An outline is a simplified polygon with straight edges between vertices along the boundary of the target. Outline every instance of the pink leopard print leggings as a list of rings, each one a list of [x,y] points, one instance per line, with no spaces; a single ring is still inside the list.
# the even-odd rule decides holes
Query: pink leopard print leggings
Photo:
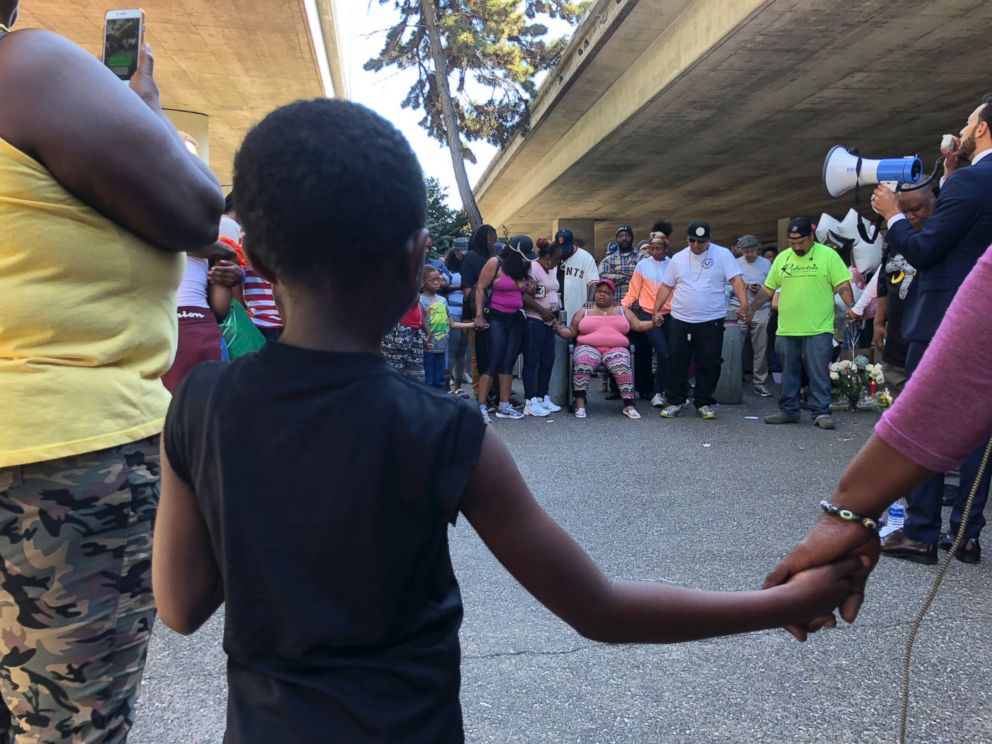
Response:
[[[629,349],[624,347],[609,348],[604,351],[587,345],[577,345],[574,350],[573,363],[573,388],[576,395],[584,395],[588,388],[592,373],[602,364],[606,367],[616,380],[623,400],[634,400],[634,382]]]

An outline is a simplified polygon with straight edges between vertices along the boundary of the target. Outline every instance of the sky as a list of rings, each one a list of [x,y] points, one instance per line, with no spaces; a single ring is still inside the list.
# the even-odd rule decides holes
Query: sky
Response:
[[[375,73],[365,71],[363,67],[365,62],[379,53],[384,43],[385,33],[395,20],[396,12],[392,5],[381,5],[379,0],[337,0],[335,7],[344,59],[344,67],[350,99],[372,109],[393,123],[407,138],[419,159],[426,176],[437,178],[447,188],[448,204],[454,208],[460,208],[461,201],[453,174],[451,158],[447,147],[430,138],[419,124],[422,114],[419,110],[403,109],[401,103],[417,76],[414,70],[398,71],[392,67]],[[468,143],[478,162],[474,164],[466,162],[470,184],[475,185],[498,150],[483,141]]]

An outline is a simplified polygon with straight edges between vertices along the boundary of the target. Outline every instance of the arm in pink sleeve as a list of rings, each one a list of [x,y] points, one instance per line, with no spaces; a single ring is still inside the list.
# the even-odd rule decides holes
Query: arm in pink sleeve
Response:
[[[987,250],[956,294],[934,339],[902,394],[876,425],[876,434],[892,447],[918,464],[937,472],[953,469],[992,434],[992,313],[987,310],[992,293],[992,250]]]

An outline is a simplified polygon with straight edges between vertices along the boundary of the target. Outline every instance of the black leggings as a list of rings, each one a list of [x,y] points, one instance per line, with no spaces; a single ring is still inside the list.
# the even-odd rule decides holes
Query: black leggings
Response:
[[[494,378],[497,374],[506,375],[512,374],[515,361],[521,350],[524,317],[521,312],[505,313],[491,309],[487,317],[489,328],[486,334],[488,338],[488,365],[482,373]]]

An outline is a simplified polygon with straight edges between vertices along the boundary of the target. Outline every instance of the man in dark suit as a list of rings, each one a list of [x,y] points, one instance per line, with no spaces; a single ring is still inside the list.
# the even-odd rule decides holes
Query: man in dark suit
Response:
[[[931,216],[920,231],[914,231],[899,208],[895,194],[881,185],[872,196],[872,207],[887,220],[889,229],[886,241],[893,252],[901,253],[917,270],[915,296],[905,307],[901,333],[909,343],[906,366],[910,378],[922,358],[958,288],[992,242],[992,156],[992,97],[990,93],[972,113],[952,149],[944,150],[946,179]],[[937,546],[950,547],[948,534],[940,534],[943,476],[938,475],[907,496],[908,506],[904,529],[891,534],[882,542],[883,554],[928,564],[937,563]],[[980,487],[969,516],[964,543],[956,556],[965,563],[978,563],[980,556],[979,534],[985,523],[983,512],[988,495],[989,476],[987,472]],[[984,444],[961,465],[961,490],[950,517],[951,532],[955,533],[962,519],[964,502],[973,485],[984,449]],[[949,394],[968,395],[968,390],[953,390],[953,380],[948,379]],[[969,168],[956,168],[960,161],[971,161]]]

